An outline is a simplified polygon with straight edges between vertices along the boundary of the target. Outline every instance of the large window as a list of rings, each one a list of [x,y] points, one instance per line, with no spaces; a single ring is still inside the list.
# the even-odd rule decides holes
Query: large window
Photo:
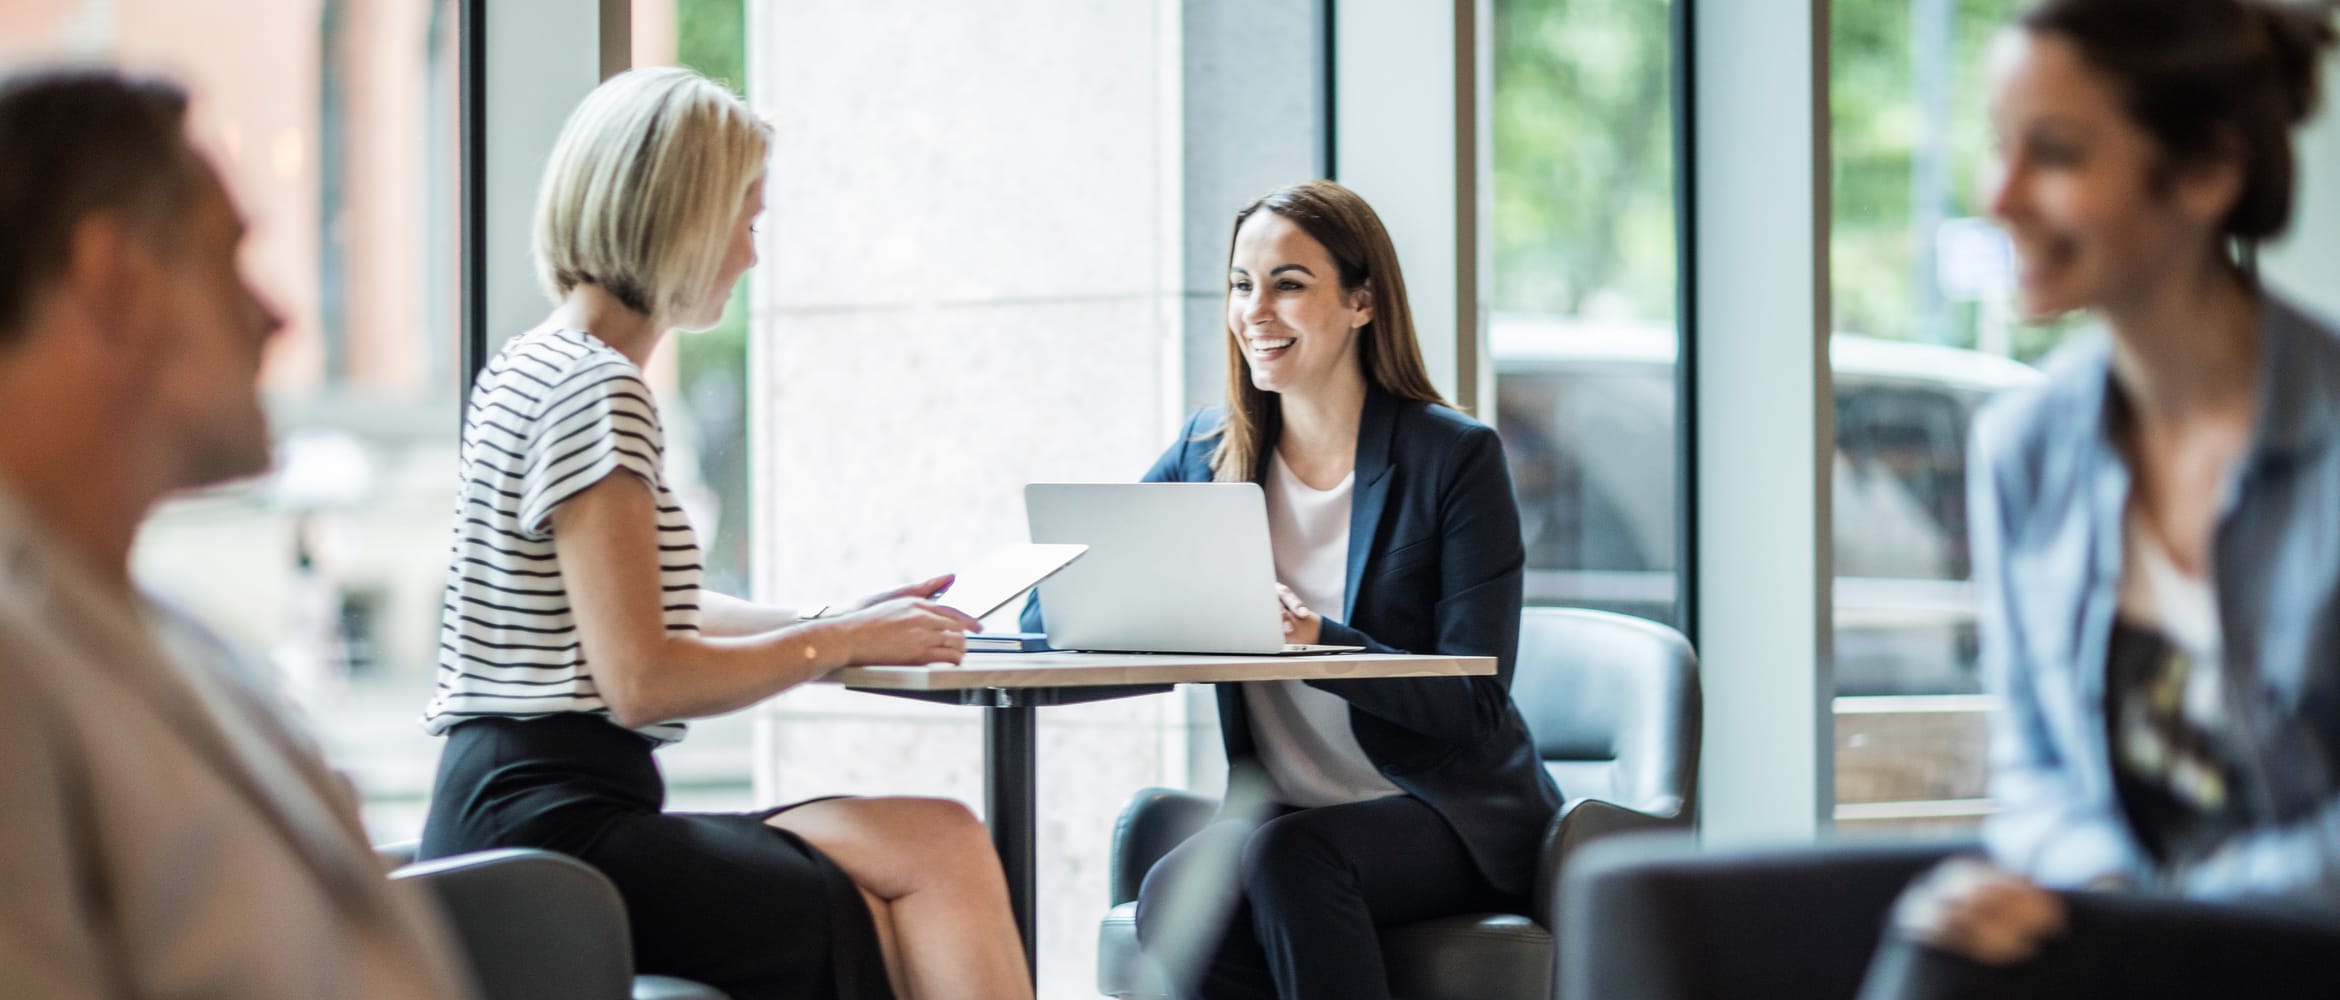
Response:
[[[667,444],[666,459],[669,481],[690,517],[705,555],[707,587],[730,595],[749,595],[754,559],[749,471],[746,344],[751,317],[746,279],[734,291],[720,325],[705,331],[673,334],[653,358],[648,375],[659,400]],[[682,65],[744,93],[747,87],[746,0],[631,0],[631,63],[636,66]],[[745,712],[693,722],[690,738],[659,753],[672,808],[695,810],[743,810],[755,807],[755,717]]]
[[[455,460],[457,320],[456,4],[451,0],[111,0],[12,2],[0,19],[0,49],[16,59],[101,58],[172,75],[192,90],[191,132],[219,169],[251,227],[244,267],[288,321],[266,362],[263,387],[277,436],[276,468],[270,475],[168,502],[150,521],[133,556],[141,583],[188,608],[274,667],[336,764],[356,778],[377,840],[411,836],[418,827],[438,746],[416,724],[432,686]]]
[[[674,389],[669,402],[670,419],[688,422],[689,459],[702,498],[695,522],[706,557],[708,586],[724,593],[745,594],[750,590],[753,551],[748,490],[749,458],[747,423],[747,332],[750,325],[748,283],[744,278],[734,291],[721,323],[710,330],[679,337],[675,348]],[[744,93],[747,87],[746,0],[634,0],[634,64],[639,65],[677,64],[689,67]]]
[[[1830,235],[1836,442],[1834,477],[1838,822],[1850,829],[1905,830],[1968,827],[1984,813],[1986,699],[1977,695],[1976,620],[1965,512],[1966,434],[1975,410],[1991,394],[2040,379],[2031,363],[2061,339],[2062,327],[2018,325],[2010,307],[2011,259],[2007,242],[1985,217],[1981,200],[1990,168],[1983,59],[1991,36],[2018,7],[2014,0],[1832,0],[1829,68],[1833,216]]]
[[[1528,559],[1528,603],[1603,608],[1679,624],[1680,512],[1676,450],[1677,255],[1674,164],[1672,3],[1668,0],[1498,0],[1493,35],[1493,295],[1489,350],[1496,374],[1495,421],[1503,438],[1521,508]]]

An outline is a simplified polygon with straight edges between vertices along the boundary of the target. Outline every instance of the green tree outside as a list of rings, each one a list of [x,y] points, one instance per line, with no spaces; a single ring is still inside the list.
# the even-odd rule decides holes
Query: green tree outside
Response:
[[[1655,322],[1673,322],[1677,281],[1673,158],[1673,0],[1499,0],[1495,9],[1493,121],[1493,306],[1500,311]],[[1833,0],[1830,6],[1829,87],[1832,321],[1838,331],[1973,347],[1981,316],[1972,302],[1929,307],[1931,275],[1919,274],[1935,233],[1919,231],[1922,208],[1938,219],[1979,216],[1991,161],[1985,74],[1989,42],[2020,6],[2019,0]],[[1929,126],[1916,75],[1921,45],[1937,45],[1939,132]],[[2069,325],[2017,326],[2013,336],[2015,356],[2032,359],[2059,342]],[[1930,143],[1937,168],[1931,186],[1913,183]]]
[[[709,587],[728,593],[748,593],[751,553],[747,426],[747,334],[750,317],[746,279],[736,285],[719,326],[677,338],[678,366],[684,405],[698,432],[701,474],[718,499],[722,519],[711,537],[702,538]],[[676,0],[677,62],[744,93],[746,88],[745,8],[743,0]]]

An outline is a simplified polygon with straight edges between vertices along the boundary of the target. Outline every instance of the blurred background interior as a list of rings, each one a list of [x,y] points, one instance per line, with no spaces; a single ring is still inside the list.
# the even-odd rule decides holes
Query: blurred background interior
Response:
[[[680,338],[653,372],[666,414],[669,470],[708,551],[711,587],[772,598],[835,599],[893,584],[1023,536],[1020,485],[1035,480],[1126,480],[1141,472],[1186,412],[1221,387],[1218,298],[1228,219],[1252,194],[1318,173],[1374,119],[1344,101],[1340,49],[1383,4],[1011,0],[969,5],[849,0],[632,0],[626,40],[633,65],[683,63],[740,89],[777,127],[761,267],[744,279],[720,328]],[[197,96],[193,125],[252,221],[247,267],[290,319],[265,371],[279,451],[271,476],[175,502],[149,525],[136,554],[142,579],[269,657],[335,761],[356,779],[377,841],[417,831],[438,751],[416,722],[433,680],[462,384],[460,5],[454,0],[11,0],[0,8],[0,57],[101,57],[180,76]],[[2072,329],[2016,323],[2008,309],[2009,251],[1976,202],[1989,154],[1977,83],[1981,50],[2013,0],[1830,0],[1825,7],[1827,305],[1834,447],[1827,462],[1833,585],[1830,813],[1838,833],[1968,830],[1987,809],[1963,490],[1968,419],[1991,392],[2027,382]],[[1524,516],[1531,603],[1606,608],[1684,626],[1683,285],[1679,13],[1671,0],[1477,0],[1475,189],[1481,208],[1470,401],[1501,429]],[[911,792],[980,800],[980,720],[970,711],[813,688],[705,725],[662,755],[679,808],[737,808],[826,792]],[[1220,781],[1209,697],[1186,690],[1041,715],[1042,995],[1088,996],[1111,818],[1133,788]],[[522,325],[541,313],[528,287],[502,290]],[[1404,237],[1409,210],[1356,180]],[[1410,284],[1450,264],[1408,256]],[[526,203],[487,206],[525,224]]]

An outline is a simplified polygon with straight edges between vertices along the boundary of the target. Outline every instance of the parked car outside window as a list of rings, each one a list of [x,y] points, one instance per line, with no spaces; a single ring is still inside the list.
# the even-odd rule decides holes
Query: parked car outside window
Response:
[[[1969,350],[1837,333],[1833,338],[1835,444],[1831,493],[1836,581],[1835,658],[1838,695],[1964,694],[1976,692],[1975,613],[1965,513],[1965,441],[1972,416],[1993,393],[2040,380],[2038,370],[2011,359]],[[1555,320],[1496,314],[1489,341],[1496,371],[1496,422],[1504,441],[1522,513],[1529,604],[1601,608],[1672,623],[1676,606],[1675,331],[1669,325]]]

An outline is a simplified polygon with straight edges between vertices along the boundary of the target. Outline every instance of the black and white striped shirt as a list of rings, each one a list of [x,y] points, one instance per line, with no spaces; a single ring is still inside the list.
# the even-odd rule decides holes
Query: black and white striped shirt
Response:
[[[663,479],[663,434],[655,403],[640,370],[621,353],[582,330],[538,329],[513,339],[482,372],[471,396],[463,436],[451,567],[443,611],[437,691],[424,715],[425,729],[436,735],[467,719],[481,717],[530,718],[572,711],[609,716],[583,652],[552,538],[552,512],[569,498],[620,469],[650,485],[656,499],[665,625],[669,634],[698,635],[703,565],[693,529]],[[672,721],[637,730],[663,743],[681,739],[686,727]]]

